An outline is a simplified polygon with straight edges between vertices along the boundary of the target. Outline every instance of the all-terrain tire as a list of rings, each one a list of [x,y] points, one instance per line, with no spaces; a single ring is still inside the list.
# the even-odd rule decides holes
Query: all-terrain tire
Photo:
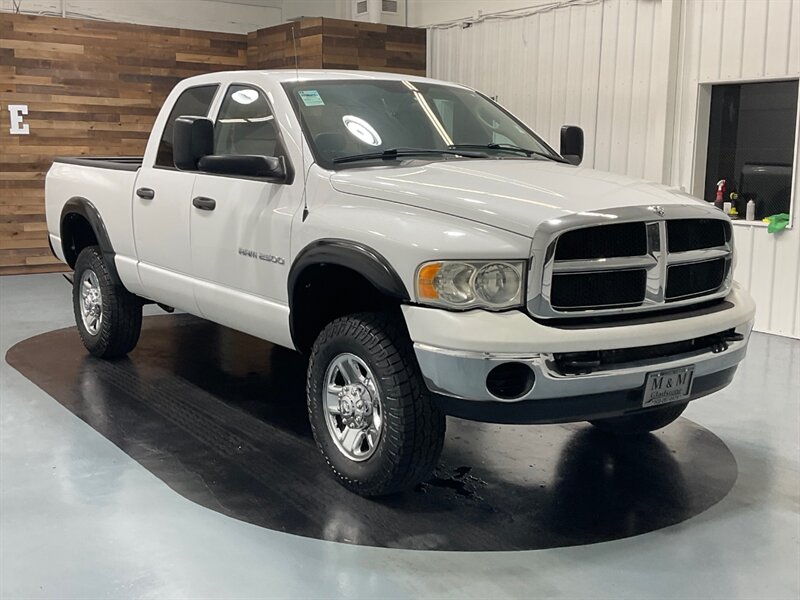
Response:
[[[437,464],[442,450],[445,434],[445,415],[434,405],[423,379],[401,316],[395,313],[360,313],[336,319],[325,327],[313,345],[308,367],[307,396],[310,421],[316,442],[333,474],[343,486],[363,496],[385,495],[406,490],[427,479]],[[329,364],[344,354],[351,354],[362,360],[373,374],[380,395],[382,425],[374,451],[366,460],[356,461],[345,455],[337,446],[329,426],[325,397],[327,386],[325,379]]]
[[[590,421],[593,425],[599,429],[610,433],[622,435],[640,435],[663,428],[678,419],[689,403],[678,403],[623,416]]]
[[[133,350],[139,339],[142,321],[142,300],[128,291],[121,285],[114,283],[98,246],[88,246],[80,252],[75,265],[73,287],[73,306],[76,323],[84,346],[94,356],[107,359],[122,356]],[[83,319],[81,310],[82,296],[81,286],[87,273],[92,272],[99,284],[102,319],[96,332],[90,331]]]

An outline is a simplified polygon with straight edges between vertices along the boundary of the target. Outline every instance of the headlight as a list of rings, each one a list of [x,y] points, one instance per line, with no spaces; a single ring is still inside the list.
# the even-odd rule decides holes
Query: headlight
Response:
[[[498,310],[522,305],[522,286],[525,261],[436,261],[422,264],[417,271],[417,298],[420,303],[434,304],[454,308],[485,308]]]

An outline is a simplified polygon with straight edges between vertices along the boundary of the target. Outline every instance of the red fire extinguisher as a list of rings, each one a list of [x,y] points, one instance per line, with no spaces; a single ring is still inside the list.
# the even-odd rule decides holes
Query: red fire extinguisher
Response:
[[[722,179],[717,182],[717,187],[714,205],[717,209],[724,210],[724,196],[726,189],[726,179]]]

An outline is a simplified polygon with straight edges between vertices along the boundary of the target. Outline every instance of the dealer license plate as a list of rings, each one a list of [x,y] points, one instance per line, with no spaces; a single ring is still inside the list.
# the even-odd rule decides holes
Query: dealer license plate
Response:
[[[658,372],[648,374],[647,378],[642,406],[647,407],[683,400],[689,397],[693,380],[694,364],[690,366]]]

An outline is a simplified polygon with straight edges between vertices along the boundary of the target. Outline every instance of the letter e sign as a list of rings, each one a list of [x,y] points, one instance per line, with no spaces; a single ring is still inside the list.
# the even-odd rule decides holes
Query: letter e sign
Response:
[[[12,105],[7,106],[10,114],[10,134],[15,135],[29,135],[29,125],[23,122],[23,116],[28,114],[28,105]]]

